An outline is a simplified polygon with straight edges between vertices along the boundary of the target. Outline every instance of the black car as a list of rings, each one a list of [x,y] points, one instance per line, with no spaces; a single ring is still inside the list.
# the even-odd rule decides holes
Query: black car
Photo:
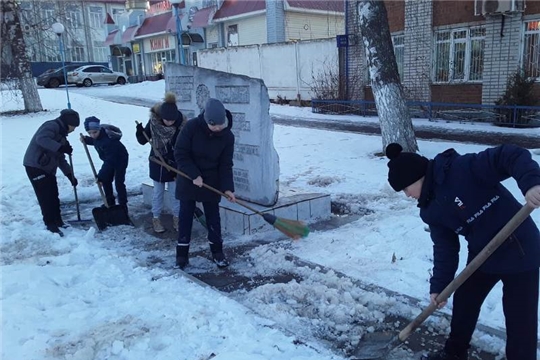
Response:
[[[47,88],[56,88],[65,83],[64,76],[63,67],[59,67],[61,68],[48,70],[37,77],[37,85],[46,87]],[[76,65],[66,65],[65,67],[67,72],[71,71],[81,66],[80,64]]]

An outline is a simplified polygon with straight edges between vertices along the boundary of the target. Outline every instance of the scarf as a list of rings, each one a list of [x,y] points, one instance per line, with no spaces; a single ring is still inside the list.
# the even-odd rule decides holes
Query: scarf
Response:
[[[152,145],[164,156],[173,148],[171,147],[175,144],[171,144],[173,137],[177,130],[176,122],[171,126],[167,126],[163,123],[162,119],[156,116],[152,116],[150,120],[150,125],[151,137]]]

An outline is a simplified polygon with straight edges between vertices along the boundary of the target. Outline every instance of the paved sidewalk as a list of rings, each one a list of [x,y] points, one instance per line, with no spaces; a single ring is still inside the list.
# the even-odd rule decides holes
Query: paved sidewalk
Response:
[[[540,135],[537,129],[524,129],[514,132],[505,132],[503,128],[494,126],[488,130],[483,129],[482,131],[476,130],[474,125],[462,124],[462,127],[456,128],[450,128],[443,126],[437,126],[437,122],[430,122],[428,126],[415,124],[415,133],[417,138],[429,140],[435,139],[459,142],[466,142],[489,145],[514,144],[530,149],[540,148]],[[271,117],[274,123],[279,125],[322,129],[326,129],[334,131],[344,131],[365,134],[376,135],[380,134],[380,127],[378,123],[359,117],[352,121],[338,115],[328,115],[321,119],[319,113],[316,120],[306,117],[293,116],[271,113]],[[133,97],[121,97],[117,96],[113,98],[104,96],[100,99],[118,103],[150,107],[154,105],[157,101]]]
[[[195,249],[190,253],[190,258],[195,260],[186,268],[186,273],[200,281],[228,295],[245,306],[251,309],[249,299],[248,294],[264,286],[303,282],[305,271],[297,273],[294,269],[310,269],[314,272],[326,273],[331,271],[363,291],[374,293],[385,293],[397,301],[418,308],[418,313],[424,308],[418,299],[401,295],[380,287],[360,282],[334,270],[317,264],[307,262],[291,255],[286,256],[294,265],[293,270],[270,275],[246,275],[240,271],[248,260],[247,253],[256,248],[277,241],[271,233],[244,245],[226,244],[225,253],[234,266],[224,269],[218,269],[214,266],[208,266],[208,261],[200,260],[209,258],[209,252],[207,248],[204,229],[193,233],[192,245]],[[401,347],[391,352],[386,360],[417,360],[422,353],[440,349],[445,341],[444,329],[436,329],[431,326],[422,326],[408,338]],[[322,344],[341,356],[350,357],[354,347],[351,342],[359,339],[353,334],[342,334],[338,337],[333,334],[319,333],[315,324],[313,329],[305,332],[318,334],[312,338],[299,337],[297,341],[308,341]],[[165,258],[153,257],[154,265],[169,267],[171,271],[181,271],[171,268],[174,261],[174,247],[177,233],[169,230],[161,234],[155,234],[152,229],[150,215],[146,214],[133,219],[136,227],[161,240],[169,250]],[[396,335],[411,319],[386,314],[384,323],[372,324],[377,332],[389,332]],[[348,219],[338,218],[312,225],[312,229],[327,230],[341,226],[358,218],[358,216],[352,216]],[[495,360],[495,356],[472,348],[470,359]],[[504,337],[504,333],[488,327],[480,327],[494,337]],[[161,216],[165,228],[172,229],[171,216]],[[313,320],[319,324],[325,321],[324,317],[316,316]],[[438,312],[431,316],[445,318],[449,321],[448,316]],[[278,321],[277,326],[286,331],[295,331],[284,327]],[[369,324],[358,323],[357,326],[368,326]],[[352,323],[340,325],[356,326]],[[300,307],[310,305],[299,303]],[[307,321],[306,326],[312,323]]]

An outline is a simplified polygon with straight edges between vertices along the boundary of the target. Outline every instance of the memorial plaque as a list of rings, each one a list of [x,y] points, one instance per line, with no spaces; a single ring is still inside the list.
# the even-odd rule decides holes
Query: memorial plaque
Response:
[[[212,97],[220,100],[231,113],[233,117],[232,131],[235,136],[234,165],[233,174],[235,185],[235,195],[241,199],[265,206],[272,206],[278,201],[279,181],[279,159],[273,144],[273,124],[270,118],[269,111],[270,103],[267,88],[262,80],[197,67],[185,66],[174,63],[167,63],[165,73],[166,91],[171,91],[177,94],[177,104],[183,113],[190,118],[198,115],[204,107],[207,99]]]

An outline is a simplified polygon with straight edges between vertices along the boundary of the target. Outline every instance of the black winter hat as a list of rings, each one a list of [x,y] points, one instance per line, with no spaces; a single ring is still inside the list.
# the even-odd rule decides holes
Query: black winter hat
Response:
[[[176,98],[175,94],[171,92],[167,92],[165,95],[165,99],[160,108],[160,115],[162,119],[167,120],[174,120],[176,121],[179,115],[178,109],[176,103]]]
[[[407,187],[424,177],[427,171],[429,160],[422,156],[415,153],[407,152],[402,152],[403,150],[402,146],[396,143],[392,143],[387,146],[385,151],[386,155],[390,160],[388,163],[389,171],[388,176],[388,180],[393,189],[397,192],[404,190]]]
[[[209,98],[206,103],[204,113],[204,118],[206,122],[210,125],[223,125],[226,121],[226,111],[224,106],[220,100],[213,98]]]
[[[60,116],[60,120],[63,121],[66,125],[70,125],[76,127],[80,126],[80,118],[78,112],[75,111],[71,109],[65,109],[61,111]]]

